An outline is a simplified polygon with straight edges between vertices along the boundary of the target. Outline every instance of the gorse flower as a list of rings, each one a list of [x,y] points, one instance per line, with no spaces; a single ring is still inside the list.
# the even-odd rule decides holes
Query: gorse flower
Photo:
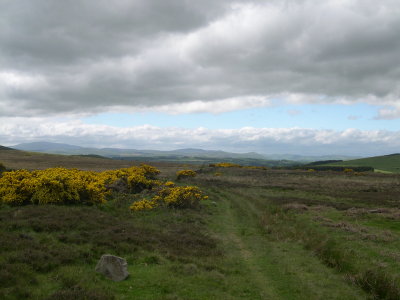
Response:
[[[134,202],[130,207],[131,210],[134,211],[150,210],[153,209],[158,206],[157,202],[153,200],[142,199],[142,200]]]
[[[217,167],[228,168],[237,167],[241,168],[242,166],[238,164],[231,163],[225,162],[222,163],[210,164],[210,167]]]
[[[181,170],[176,173],[177,177],[178,180],[183,178],[194,177],[198,174],[195,171],[191,170]]]
[[[75,204],[79,203],[90,204],[102,204],[106,202],[106,198],[113,188],[113,183],[123,184],[132,194],[157,187],[155,194],[151,199],[144,199],[134,202],[130,207],[131,211],[151,210],[161,205],[178,208],[190,208],[197,207],[200,201],[206,198],[197,186],[176,187],[170,180],[164,183],[155,179],[160,172],[155,167],[145,165],[102,172],[83,171],[75,169],[55,168],[33,171],[22,170],[6,172],[0,177],[0,202],[11,205],[40,204]],[[195,172],[190,170],[184,170],[188,176],[194,176]]]
[[[226,162],[222,162],[222,163],[209,164],[209,167],[230,168],[237,168],[254,169],[267,170],[267,167],[263,166],[243,166],[238,164]]]
[[[145,199],[138,201],[134,202],[130,207],[131,211],[147,210],[152,209],[158,206],[163,206],[175,208],[193,208],[198,207],[200,201],[204,199],[208,199],[198,187],[194,186],[187,186],[183,187],[166,187],[159,190],[158,193],[149,200]]]
[[[110,190],[109,186],[117,180],[122,180],[131,192],[139,192],[145,189],[150,189],[154,186],[160,185],[162,183],[154,179],[159,172],[156,168],[146,165],[141,166],[135,166],[128,168],[102,172],[83,171],[75,169],[57,168],[52,168],[30,172],[26,170],[21,170],[8,172],[4,172],[2,177],[0,177],[0,201],[4,203],[12,205],[35,204],[44,204],[51,203],[60,204],[64,203],[69,204],[75,203],[100,204],[106,202],[106,197]]]

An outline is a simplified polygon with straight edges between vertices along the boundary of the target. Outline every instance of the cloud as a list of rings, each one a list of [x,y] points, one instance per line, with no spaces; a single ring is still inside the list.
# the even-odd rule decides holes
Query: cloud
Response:
[[[260,128],[246,127],[238,129],[213,129],[201,128],[189,129],[172,127],[164,128],[147,125],[125,128],[102,125],[92,125],[83,123],[78,120],[57,120],[49,118],[33,118],[28,125],[23,118],[0,118],[0,139],[4,145],[13,145],[19,143],[33,141],[47,141],[67,143],[91,147],[112,147],[167,150],[190,147],[210,149],[219,149],[234,152],[245,152],[256,151],[260,153],[271,154],[279,153],[313,155],[339,154],[363,156],[385,154],[397,152],[400,145],[400,132],[379,130],[371,131],[365,131],[354,129],[349,129],[342,131],[308,129],[296,128]]]
[[[400,118],[400,103],[396,103],[391,107],[387,107],[379,110],[378,115],[376,118],[378,120],[391,120]]]
[[[276,99],[290,103],[350,103],[360,102],[386,106],[380,112],[379,118],[400,118],[397,108],[400,98],[400,6],[397,0],[369,1],[362,0],[236,1],[208,0],[204,1],[122,0],[112,4],[108,1],[61,1],[40,0],[36,1],[6,0],[0,3],[0,114],[4,116],[36,116],[93,113],[115,109],[140,110],[144,108],[159,108],[174,112],[209,111],[208,107],[222,103],[231,103],[231,109],[241,109],[255,104],[247,98]]]
[[[152,111],[163,112],[170,114],[177,114],[200,113],[208,113],[217,114],[231,111],[270,106],[274,105],[272,100],[261,97],[253,97],[250,96],[246,97],[242,97],[223,99],[205,102],[203,101],[195,101],[183,103],[157,106],[151,108]],[[150,108],[144,107],[140,109],[135,108],[136,112],[138,110],[148,111]]]

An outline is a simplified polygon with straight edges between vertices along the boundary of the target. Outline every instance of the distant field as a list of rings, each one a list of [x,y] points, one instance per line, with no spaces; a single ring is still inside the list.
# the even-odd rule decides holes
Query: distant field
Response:
[[[346,161],[334,163],[326,164],[332,166],[337,166],[352,167],[350,166],[359,167],[372,167],[378,171],[380,170],[383,171],[396,173],[400,173],[400,154],[392,154],[394,155],[389,155],[373,157]]]

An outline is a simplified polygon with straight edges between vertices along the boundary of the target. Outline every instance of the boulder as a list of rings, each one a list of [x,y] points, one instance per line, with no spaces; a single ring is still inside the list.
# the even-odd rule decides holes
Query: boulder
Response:
[[[127,263],[125,259],[120,257],[114,256],[115,255],[104,254],[100,259],[95,269],[95,271],[100,273],[104,275],[110,279],[114,281],[121,281],[127,278],[129,275],[127,268]]]

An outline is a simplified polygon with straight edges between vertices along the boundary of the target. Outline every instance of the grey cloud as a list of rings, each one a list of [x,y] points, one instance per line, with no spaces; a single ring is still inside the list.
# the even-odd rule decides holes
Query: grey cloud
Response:
[[[62,64],[81,63],[85,60],[96,60],[106,57],[116,57],[138,53],[153,39],[162,34],[181,32],[188,32],[206,24],[222,10],[224,1],[202,1],[202,5],[190,3],[193,1],[181,1],[177,0],[161,1],[153,0],[119,1],[91,0],[87,1],[77,0],[55,1],[47,0],[31,1],[3,1],[0,7],[1,24],[0,35],[2,62],[11,68],[18,67],[23,70],[27,67],[37,68],[41,72],[41,65],[56,68],[69,66]]]
[[[31,114],[94,112],[105,110],[113,106],[126,107],[154,106],[195,101],[211,101],[239,97],[302,94],[304,102],[329,102],[341,100],[364,102],[393,106],[400,100],[400,7],[395,0],[373,1],[319,1],[315,0],[293,1],[200,1],[158,0],[114,1],[37,1],[5,0],[0,3],[0,71],[26,76],[42,76],[47,83],[39,86],[0,86],[2,105],[19,102],[13,114],[22,115],[27,111]]]

